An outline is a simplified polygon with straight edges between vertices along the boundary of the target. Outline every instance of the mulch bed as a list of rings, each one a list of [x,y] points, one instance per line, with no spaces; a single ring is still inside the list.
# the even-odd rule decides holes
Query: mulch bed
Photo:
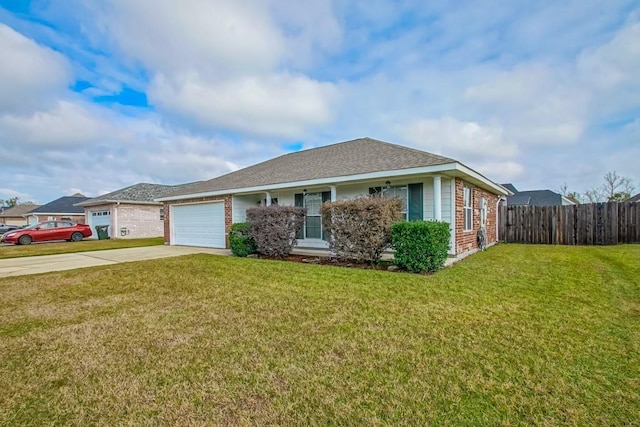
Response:
[[[342,261],[332,257],[312,256],[291,254],[284,258],[280,259],[263,256],[256,256],[257,258],[264,259],[280,260],[284,261],[293,262],[312,264],[326,265],[339,267],[352,268],[368,269],[388,271],[403,271],[396,266],[390,261],[381,261],[377,265],[372,265],[369,263],[353,261]]]

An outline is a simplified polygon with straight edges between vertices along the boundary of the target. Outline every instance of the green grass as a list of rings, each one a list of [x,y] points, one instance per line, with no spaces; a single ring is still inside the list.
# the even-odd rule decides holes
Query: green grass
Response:
[[[91,251],[126,248],[149,246],[158,245],[163,245],[163,237],[156,238],[126,239],[94,240],[96,239],[85,240],[78,242],[65,242],[47,243],[26,245],[0,246],[0,259],[44,255],[48,255]]]
[[[306,425],[640,425],[640,245],[611,247],[568,247],[500,245],[434,275],[427,276],[228,257],[198,255],[0,280],[0,425],[136,425],[141,424]]]

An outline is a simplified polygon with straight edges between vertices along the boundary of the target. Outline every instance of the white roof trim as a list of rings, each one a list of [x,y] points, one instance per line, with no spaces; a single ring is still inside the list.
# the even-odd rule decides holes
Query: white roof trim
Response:
[[[400,176],[421,174],[440,173],[450,171],[459,171],[472,177],[478,181],[493,189],[500,194],[507,194],[505,189],[489,180],[480,174],[465,166],[457,162],[444,164],[405,169],[381,171],[359,174],[300,181],[241,188],[228,189],[166,197],[154,199],[156,201],[171,201],[188,199],[202,197],[208,197],[231,194],[267,191],[296,187],[308,187],[320,185],[334,185],[340,183]]]
[[[502,195],[508,195],[512,193],[500,185],[493,182],[488,179],[479,173],[464,165],[456,162],[456,170],[457,170],[479,181],[488,186],[494,190],[498,193]]]

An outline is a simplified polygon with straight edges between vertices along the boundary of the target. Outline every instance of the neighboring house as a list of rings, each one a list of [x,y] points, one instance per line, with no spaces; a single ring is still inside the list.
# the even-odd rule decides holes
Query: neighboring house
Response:
[[[186,186],[176,193],[156,199],[165,203],[165,242],[174,245],[217,247],[227,247],[227,236],[232,223],[245,221],[247,208],[264,204],[297,205],[308,209],[302,237],[298,242],[299,247],[326,248],[327,242],[322,230],[320,207],[323,202],[381,193],[401,198],[403,202],[403,216],[408,220],[441,220],[450,223],[452,233],[450,254],[460,256],[477,248],[477,232],[482,226],[486,227],[488,243],[496,242],[497,206],[499,198],[508,194],[507,190],[456,160],[425,152],[368,138],[364,138],[287,154],[210,180]]]
[[[65,196],[31,210],[23,214],[30,224],[44,221],[57,220],[65,220],[77,223],[85,223],[84,209],[74,205],[89,198],[79,193],[69,196]]]
[[[639,193],[634,196],[630,197],[629,199],[625,200],[625,203],[640,203],[640,193]]]
[[[507,197],[507,205],[550,206],[575,205],[575,203],[561,194],[548,190],[541,190],[519,191],[511,184],[503,184],[501,185],[513,193],[513,195]]]
[[[95,227],[101,225],[108,225],[108,233],[111,238],[132,238],[159,237],[163,235],[164,227],[164,208],[162,203],[154,201],[154,199],[175,192],[182,187],[155,184],[139,183],[98,197],[85,200],[76,204],[83,209],[86,217],[86,223],[92,228],[94,238],[96,236]]]
[[[13,207],[4,207],[0,208],[0,224],[4,224],[15,225],[19,226],[28,225],[28,221],[25,214],[34,209],[39,207],[39,205],[27,204],[20,204]]]

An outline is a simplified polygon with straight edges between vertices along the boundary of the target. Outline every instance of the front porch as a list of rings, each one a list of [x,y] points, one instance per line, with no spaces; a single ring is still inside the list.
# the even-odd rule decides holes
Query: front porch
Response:
[[[275,204],[305,207],[307,211],[302,237],[298,239],[298,247],[305,250],[328,249],[328,244],[324,235],[320,213],[320,206],[327,201],[335,201],[367,196],[373,194],[400,198],[403,202],[403,217],[407,220],[433,220],[449,222],[451,231],[451,244],[450,255],[455,255],[455,178],[443,175],[415,175],[411,176],[384,177],[356,182],[337,183],[328,185],[310,185],[293,188],[284,188],[246,194],[237,194],[233,196],[233,222],[242,222],[246,220],[246,210],[251,207]]]

